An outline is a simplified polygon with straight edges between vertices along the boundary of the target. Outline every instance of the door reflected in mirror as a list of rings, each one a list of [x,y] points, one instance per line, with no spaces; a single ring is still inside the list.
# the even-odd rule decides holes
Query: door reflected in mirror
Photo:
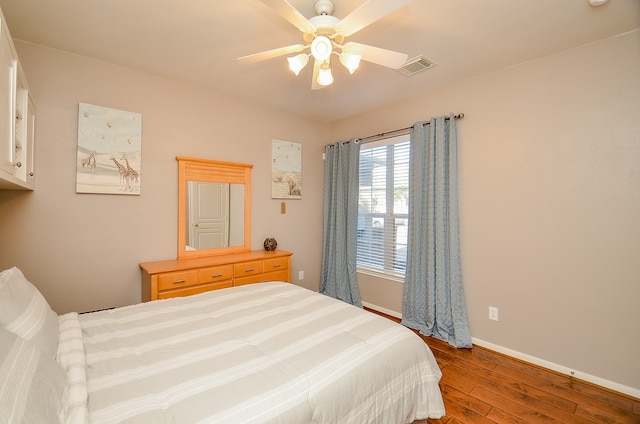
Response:
[[[178,156],[178,259],[195,258],[216,255],[230,254],[250,251],[251,193],[251,171],[253,165]]]
[[[244,184],[239,184],[199,181],[187,181],[187,217],[185,231],[187,235],[185,250],[190,251],[204,249],[240,246],[244,245],[244,213],[245,209],[244,198],[245,189]]]

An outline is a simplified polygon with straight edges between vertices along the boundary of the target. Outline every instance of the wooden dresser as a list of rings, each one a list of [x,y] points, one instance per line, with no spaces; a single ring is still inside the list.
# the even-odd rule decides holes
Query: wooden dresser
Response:
[[[141,263],[142,275],[142,301],[147,301],[182,296],[186,296],[212,290],[266,281],[283,281],[290,282],[290,258],[292,252],[277,250],[275,251],[254,251],[224,255],[193,258],[188,258]]]

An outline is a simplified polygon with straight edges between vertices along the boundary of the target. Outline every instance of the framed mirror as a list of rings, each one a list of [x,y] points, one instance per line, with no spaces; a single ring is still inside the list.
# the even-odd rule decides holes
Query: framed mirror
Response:
[[[253,165],[184,157],[178,156],[179,181],[178,192],[178,258],[197,257],[250,251],[250,217],[251,171]]]

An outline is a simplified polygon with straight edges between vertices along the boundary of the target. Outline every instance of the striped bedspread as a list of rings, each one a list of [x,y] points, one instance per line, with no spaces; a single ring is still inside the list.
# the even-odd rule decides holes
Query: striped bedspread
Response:
[[[82,346],[67,347],[77,363],[78,350],[84,350],[87,394],[88,408],[91,423],[315,423],[366,423],[397,424],[444,415],[444,408],[438,384],[441,373],[431,352],[423,341],[411,331],[384,318],[292,284],[276,282],[254,284],[209,292],[189,297],[175,298],[72,317],[79,320]]]

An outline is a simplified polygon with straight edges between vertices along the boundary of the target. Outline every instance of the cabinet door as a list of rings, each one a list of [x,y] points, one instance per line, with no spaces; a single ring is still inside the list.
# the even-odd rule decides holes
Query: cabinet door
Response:
[[[26,179],[27,183],[30,187],[34,187],[35,179],[34,157],[35,123],[35,107],[30,97],[29,96],[26,123],[26,153],[25,157],[26,163]]]
[[[14,115],[15,119],[14,136],[14,151],[13,162],[15,166],[14,171],[14,176],[21,181],[27,182],[28,154],[29,154],[28,141],[28,120],[29,92],[23,72],[18,62],[17,67],[15,90],[15,98]]]
[[[5,27],[4,22],[0,22],[0,131],[0,170],[1,170],[13,175],[14,171],[14,165],[13,161],[15,150],[14,142],[15,122],[15,90],[16,68],[17,64],[9,36],[8,32]]]

